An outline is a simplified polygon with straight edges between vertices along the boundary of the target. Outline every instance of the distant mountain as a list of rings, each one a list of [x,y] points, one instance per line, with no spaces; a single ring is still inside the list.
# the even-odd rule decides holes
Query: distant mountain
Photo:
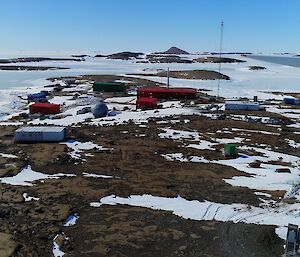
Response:
[[[159,53],[162,54],[170,54],[175,55],[173,54],[178,55],[185,54],[185,55],[189,54],[189,53],[183,50],[176,47],[171,47],[171,48],[164,52]]]

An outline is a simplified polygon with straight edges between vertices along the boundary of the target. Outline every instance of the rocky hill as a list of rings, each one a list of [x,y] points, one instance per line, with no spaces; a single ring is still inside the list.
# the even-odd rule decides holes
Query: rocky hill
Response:
[[[171,48],[164,52],[159,53],[162,54],[170,54],[175,55],[173,54],[178,55],[185,54],[189,54],[189,53],[183,50],[176,47],[171,47]]]

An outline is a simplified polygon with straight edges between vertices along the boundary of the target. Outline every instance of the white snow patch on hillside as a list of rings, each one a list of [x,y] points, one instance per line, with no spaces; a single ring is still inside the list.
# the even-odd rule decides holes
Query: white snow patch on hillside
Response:
[[[214,220],[226,222],[231,221],[235,223],[242,222],[254,224],[269,225],[274,225],[280,227],[277,231],[276,229],[277,234],[283,237],[285,231],[284,227],[291,223],[297,224],[300,222],[299,209],[300,205],[299,203],[293,204],[280,203],[271,205],[263,204],[259,207],[255,207],[244,204],[224,204],[207,201],[201,201],[195,200],[189,201],[179,196],[174,198],[161,197],[143,194],[145,195],[132,195],[127,198],[119,197],[113,195],[101,198],[98,202],[91,202],[89,206],[96,207],[100,207],[104,205],[118,205],[116,204],[138,207],[151,208],[149,209],[156,210],[170,211],[175,215],[179,216],[185,219],[189,219],[201,221],[204,220]]]
[[[83,151],[93,150],[104,151],[111,150],[113,149],[102,147],[104,146],[100,146],[92,142],[83,142],[75,141],[73,142],[66,142],[60,143],[66,145],[71,149],[70,156],[74,159],[80,159],[81,157],[81,153],[85,152]]]
[[[13,185],[26,186],[31,186],[35,185],[32,182],[40,180],[49,179],[57,179],[61,177],[68,177],[77,176],[74,174],[68,174],[60,173],[54,174],[52,175],[34,171],[32,170],[31,166],[24,167],[17,175],[9,177],[6,177],[0,178],[0,182],[7,184]]]

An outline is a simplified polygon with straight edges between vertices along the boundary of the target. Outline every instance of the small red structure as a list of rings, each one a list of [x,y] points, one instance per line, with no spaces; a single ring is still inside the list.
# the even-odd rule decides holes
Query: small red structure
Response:
[[[60,113],[60,105],[56,104],[44,103],[36,103],[29,106],[29,110],[30,114],[36,113],[47,114],[56,114]]]
[[[157,108],[158,106],[157,107],[158,100],[157,98],[142,97],[138,98],[137,97],[136,106],[137,110],[138,108],[143,109],[148,109]]]
[[[197,95],[197,93],[196,89],[189,89],[169,88],[138,88],[137,92],[137,96],[138,98],[142,97],[162,99],[195,99]]]

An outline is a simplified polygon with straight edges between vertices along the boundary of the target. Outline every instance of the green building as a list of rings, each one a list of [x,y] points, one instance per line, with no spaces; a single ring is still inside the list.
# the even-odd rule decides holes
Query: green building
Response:
[[[93,87],[93,91],[96,92],[124,92],[126,91],[126,87],[123,83],[119,82],[94,82]]]

